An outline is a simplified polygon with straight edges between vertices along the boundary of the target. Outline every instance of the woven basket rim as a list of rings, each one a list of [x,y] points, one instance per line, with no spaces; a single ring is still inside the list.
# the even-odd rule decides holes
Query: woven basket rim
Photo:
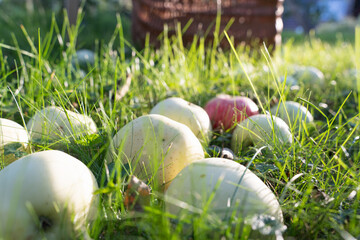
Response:
[[[170,26],[169,34],[176,34],[172,29],[178,23],[184,26],[186,18],[194,20],[192,25],[199,26],[197,30],[196,27],[190,27],[183,37],[187,39],[202,32],[209,27],[209,19],[216,18],[218,11],[218,7],[215,0],[207,0],[215,3],[210,6],[209,4],[205,7],[201,0],[136,0],[132,0],[133,4],[133,20],[132,29],[134,41],[143,42],[147,33],[150,33],[150,41],[154,43],[158,43],[157,36],[162,32],[164,24]],[[264,40],[271,45],[276,45],[279,41],[279,33],[283,30],[277,28],[277,23],[283,12],[283,4],[284,0],[223,0],[223,3],[227,3],[228,5],[221,4],[221,15],[226,17],[225,19],[233,16],[235,21],[235,25],[229,30],[228,34],[234,36],[237,43],[250,42],[251,38],[256,39]],[[226,26],[221,22],[220,27]],[[257,27],[257,24],[264,27]],[[211,37],[211,34],[205,38]],[[232,3],[231,7],[228,3]]]
[[[156,9],[166,11],[175,11],[185,13],[200,13],[213,12],[213,11],[217,12],[218,8],[215,0],[213,4],[204,5],[204,3],[195,3],[189,4],[185,3],[181,0],[163,2],[165,1],[145,0],[132,0],[133,4],[135,2],[140,4],[147,5],[151,9]],[[221,3],[221,9],[232,8],[249,8],[253,7],[255,10],[262,7],[258,5],[267,4],[262,8],[267,8],[272,5],[277,4],[283,4],[284,0],[249,0],[242,2],[238,2],[235,0],[236,2],[225,5]]]

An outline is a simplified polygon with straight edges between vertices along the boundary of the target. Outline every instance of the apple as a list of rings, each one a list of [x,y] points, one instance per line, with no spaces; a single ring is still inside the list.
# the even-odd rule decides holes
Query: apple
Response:
[[[339,81],[340,83],[345,85],[348,88],[353,89],[357,89],[357,80],[359,73],[360,72],[356,69],[348,69],[344,71],[341,76],[344,80],[343,81]]]
[[[81,49],[77,51],[73,59],[72,60],[72,64],[76,66],[78,64],[80,68],[84,69],[88,69],[90,67],[94,66],[95,62],[95,54],[93,51],[86,49]]]
[[[288,69],[288,73],[286,79],[286,85],[289,86],[295,86],[304,85],[308,87],[311,86],[316,85],[322,87],[325,85],[325,77],[322,71],[317,68],[313,66],[312,66],[291,65]],[[285,77],[283,75],[280,79],[281,82],[284,82]]]
[[[28,155],[10,164],[0,171],[0,239],[75,239],[80,230],[84,228],[89,221],[94,220],[97,213],[98,204],[98,199],[94,192],[98,187],[97,183],[93,174],[82,162],[71,156],[63,152],[54,150],[39,152]]]
[[[161,191],[165,189],[175,176],[188,164],[196,160],[204,158],[204,152],[201,144],[190,128],[183,124],[161,115],[155,114],[150,114],[135,119],[127,124],[117,132],[109,146],[105,159],[106,163],[110,163],[118,159],[124,164],[129,164],[132,174],[152,185],[156,189]]]
[[[283,219],[282,212],[278,200],[272,191],[253,173],[245,167],[234,161],[221,158],[205,158],[191,163],[181,171],[171,183],[165,193],[165,205],[166,211],[180,218],[183,215],[193,214],[215,220],[227,221],[235,215],[240,221],[257,214],[272,216],[282,223]],[[206,215],[200,215],[206,212]]]
[[[227,95],[222,94],[217,96],[209,101],[205,106],[205,110],[208,114],[212,123],[213,129],[218,129],[222,128],[225,130],[232,128],[235,124],[240,122],[250,116],[255,115],[259,113],[259,109],[257,105],[250,98],[241,96],[234,96],[234,97]]]
[[[24,127],[17,123],[11,120],[3,118],[0,118],[0,151],[2,156],[0,161],[3,165],[7,165],[22,156],[26,151],[27,145],[29,141],[28,134]]]
[[[297,79],[305,84],[317,84],[322,85],[325,83],[325,79],[324,75],[318,68],[311,66],[301,66],[297,68],[296,68],[292,75],[295,79]]]
[[[275,115],[279,117],[285,121],[290,127],[294,126],[297,127],[299,126],[301,122],[310,123],[308,122],[313,122],[313,117],[306,107],[302,105],[299,103],[292,101],[284,101],[286,102],[281,102],[280,105],[278,104],[271,108],[271,114]]]
[[[313,66],[307,66],[292,65],[289,69],[289,73],[287,83],[287,85],[292,85],[290,86],[296,85],[303,84],[307,86],[315,85],[320,86],[324,86],[325,82],[325,77],[322,71],[317,68]]]
[[[289,126],[279,117],[262,114],[258,114],[250,117],[238,124],[234,130],[231,141],[231,147],[234,152],[237,153],[244,147],[251,145],[265,144],[276,141],[276,143],[287,144],[287,143],[292,144],[292,135]]]
[[[88,135],[93,134],[97,132],[97,128],[95,123],[91,117],[68,110],[65,110],[59,107],[51,106],[52,107],[47,107],[38,112],[31,118],[27,124],[27,128],[29,132],[30,136],[32,140],[38,139],[49,140],[60,140],[66,138],[75,138],[79,137],[83,135]]]
[[[150,114],[159,114],[167,117],[171,119],[184,124],[190,128],[197,138],[201,141],[207,142],[210,138],[212,134],[212,129],[210,119],[207,113],[203,108],[199,106],[189,102],[183,99],[175,97],[171,97],[157,103],[154,107],[150,112]]]
[[[287,77],[286,75],[286,83],[285,83],[286,85],[291,87],[294,86],[298,86],[298,80],[293,77],[292,75],[288,75]],[[283,77],[280,77],[280,81],[282,84],[285,80],[285,76],[281,76]]]

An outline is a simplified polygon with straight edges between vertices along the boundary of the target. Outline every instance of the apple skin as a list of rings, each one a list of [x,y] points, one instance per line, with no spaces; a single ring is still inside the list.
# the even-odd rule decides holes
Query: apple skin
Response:
[[[270,110],[273,115],[276,115],[282,119],[286,122],[288,126],[293,127],[294,125],[297,130],[300,124],[301,126],[301,122],[310,123],[308,122],[313,122],[314,118],[306,107],[297,102],[291,101],[284,101],[286,102],[281,102],[280,105],[278,104],[271,108]]]
[[[19,158],[20,155],[26,154],[26,151],[29,140],[28,134],[24,127],[17,123],[11,120],[3,118],[0,118],[0,152],[2,156],[0,159],[0,163],[7,165]]]
[[[287,76],[286,85],[289,86],[303,85],[308,86],[312,86],[316,85],[318,87],[323,87],[325,84],[325,77],[322,71],[315,67],[311,66],[304,66],[294,65],[289,67],[289,73]],[[284,80],[284,76],[280,79],[282,83]]]
[[[188,126],[161,115],[155,114],[148,114],[135,119],[124,126],[115,134],[105,157],[106,164],[114,161],[119,160],[124,164],[129,164],[133,175],[144,181],[149,181],[154,189],[162,191],[167,188],[172,180],[185,166],[194,161],[204,158],[204,151],[200,142]]]
[[[83,135],[89,134],[93,134],[97,132],[97,127],[95,123],[91,117],[78,113],[68,110],[64,111],[61,107],[51,106],[43,109],[35,113],[35,115],[31,118],[27,124],[27,128],[29,132],[31,140],[37,139],[50,140],[50,141],[66,139],[71,139],[76,138]]]
[[[294,72],[293,72],[292,76],[299,81],[304,83],[306,85],[317,85],[324,86],[325,84],[325,77],[322,71],[321,72],[318,68],[311,66],[298,66],[300,67],[296,67]]]
[[[291,144],[293,138],[289,127],[284,120],[278,117],[263,114],[259,114],[250,117],[238,124],[235,128],[233,132],[231,143],[231,147],[234,152],[237,153],[245,147],[247,147],[252,144],[255,145],[266,145],[267,143],[276,141],[276,143],[284,144]]]
[[[10,164],[0,171],[0,239],[73,239],[76,233],[86,226],[87,222],[94,219],[97,212],[98,198],[93,193],[98,187],[95,177],[85,164],[73,157],[63,152],[54,150],[49,150],[28,155]]]
[[[22,143],[26,146],[28,143],[28,136],[27,132],[24,127],[17,123],[11,120],[3,118],[0,118],[0,147],[2,147],[7,144],[17,142]]]
[[[217,96],[209,101],[205,106],[205,110],[208,114],[212,123],[213,129],[219,129],[223,128],[225,130],[232,128],[235,124],[240,122],[250,116],[254,115],[259,114],[259,109],[257,105],[250,98],[241,96],[235,96],[233,97],[229,95],[222,94]]]
[[[190,164],[180,172],[172,182],[165,193],[165,205],[166,211],[176,216],[187,215],[202,212],[206,206],[206,214],[210,215],[207,219],[217,218],[226,221],[234,212],[243,219],[254,214],[265,214],[273,216],[281,222],[283,221],[282,211],[274,193],[252,172],[244,166],[234,161],[221,158],[206,158],[194,162]]]
[[[80,68],[85,69],[91,68],[95,63],[95,54],[93,51],[86,49],[81,49],[77,51],[76,54],[72,60],[72,64],[75,66],[78,64]]]
[[[158,103],[153,107],[149,114],[159,114],[167,117],[171,119],[184,124],[190,128],[198,139],[201,141],[207,142],[211,137],[212,133],[212,129],[210,119],[208,115],[205,110],[201,107],[195,104],[189,102],[181,98],[176,97],[172,97],[164,100]]]

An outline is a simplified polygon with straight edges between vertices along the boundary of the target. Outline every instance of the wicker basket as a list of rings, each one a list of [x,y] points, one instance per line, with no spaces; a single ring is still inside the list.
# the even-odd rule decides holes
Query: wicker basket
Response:
[[[283,0],[222,0],[220,4],[213,0],[132,0],[133,5],[132,20],[132,34],[134,42],[143,46],[146,38],[147,33],[150,33],[150,43],[158,47],[160,42],[158,37],[163,31],[165,23],[168,27],[169,31],[169,35],[176,34],[175,28],[179,22],[183,28],[192,18],[192,23],[183,35],[183,41],[184,45],[192,43],[194,35],[203,36],[207,32],[211,32],[205,36],[207,42],[213,41],[213,32],[215,28],[215,22],[218,8],[221,7],[221,16],[220,31],[221,33],[231,19],[235,20],[227,31],[229,35],[234,37],[235,44],[262,44],[264,41],[268,47],[275,47],[281,43],[281,34],[283,26],[281,17],[283,12]],[[222,39],[221,46],[227,48],[229,44],[226,39]]]

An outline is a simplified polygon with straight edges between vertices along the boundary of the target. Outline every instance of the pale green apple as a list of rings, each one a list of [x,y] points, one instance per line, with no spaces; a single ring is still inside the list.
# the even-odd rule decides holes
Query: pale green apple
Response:
[[[292,127],[293,126],[298,127],[302,122],[306,123],[313,122],[314,119],[312,115],[308,109],[304,106],[299,103],[292,101],[286,101],[279,104],[278,104],[271,108],[271,113],[274,115],[279,117],[285,121],[288,125]]]
[[[171,183],[165,193],[165,201],[166,211],[180,218],[182,214],[188,215],[193,214],[200,216],[207,216],[207,219],[217,219],[223,221],[228,221],[233,215],[243,220],[256,214],[272,216],[282,223],[283,217],[279,202],[273,192],[253,173],[245,167],[234,161],[221,158],[207,158],[201,160],[195,161],[182,170]]]
[[[212,128],[211,124],[210,119],[206,111],[201,107],[195,104],[189,102],[181,98],[175,97],[171,97],[159,102],[155,106],[150,112],[150,114],[159,114],[167,117],[171,119],[184,124],[190,128],[199,140],[207,142],[210,138],[212,134]]]
[[[236,153],[244,147],[251,145],[256,145],[261,144],[263,145],[267,143],[282,144],[292,143],[292,135],[289,126],[282,119],[278,117],[265,114],[257,114],[259,115],[254,115],[237,124],[233,133],[231,142],[232,150]]]
[[[190,128],[183,124],[161,115],[155,114],[150,114],[135,119],[119,130],[113,138],[105,158],[108,164],[118,158],[123,165],[128,164],[132,173],[140,179],[146,181],[159,190],[166,188],[173,178],[188,164],[196,160],[204,158],[204,152],[201,144]]]
[[[26,149],[28,145],[29,139],[28,134],[24,127],[17,123],[11,120],[3,118],[0,118],[0,151],[2,156],[0,159],[4,166],[12,162],[25,154],[26,154]]]
[[[31,118],[27,124],[27,128],[29,132],[30,136],[32,140],[37,139],[53,140],[68,139],[72,139],[76,138],[80,136],[93,134],[97,132],[97,128],[95,123],[92,118],[83,114],[77,113],[69,110],[65,110],[59,107],[51,106],[52,107],[47,107],[39,111]]]
[[[97,183],[91,171],[82,162],[71,156],[63,152],[54,150],[49,150],[28,155],[10,164],[0,171],[0,239],[73,239],[81,229],[85,229],[87,222],[91,220],[95,217],[97,210],[97,198],[94,192],[98,188]]]

